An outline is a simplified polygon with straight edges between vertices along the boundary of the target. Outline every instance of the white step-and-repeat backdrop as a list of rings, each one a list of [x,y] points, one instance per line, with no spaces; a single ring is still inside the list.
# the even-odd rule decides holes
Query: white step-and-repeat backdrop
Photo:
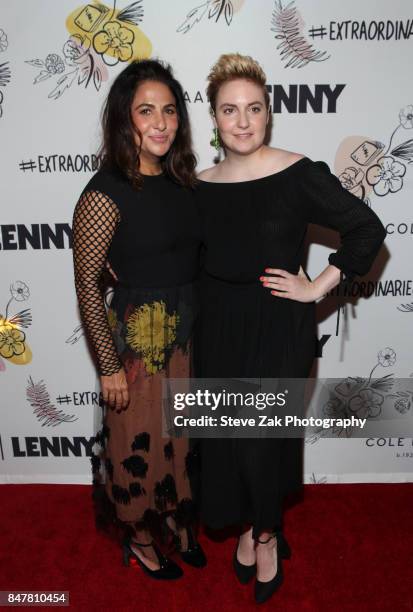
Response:
[[[83,187],[98,166],[99,113],[113,78],[135,57],[161,57],[171,63],[187,94],[200,170],[212,164],[211,126],[205,92],[207,71],[222,52],[250,54],[260,62],[267,74],[273,114],[272,144],[327,162],[346,188],[359,197],[379,215],[387,229],[386,245],[369,275],[353,283],[338,337],[335,333],[336,295],[328,296],[319,307],[317,376],[347,378],[346,392],[363,414],[372,415],[379,402],[369,384],[371,375],[385,382],[413,376],[412,348],[413,292],[411,256],[413,243],[413,89],[412,85],[413,11],[409,0],[292,0],[116,0],[83,4],[74,0],[21,0],[0,5],[0,140],[1,144],[0,295],[0,368],[1,412],[0,466],[2,482],[90,483],[90,457],[98,401],[96,377],[79,320],[73,281],[71,242],[71,212]],[[305,469],[307,482],[391,482],[412,480],[413,448],[411,437],[333,439],[320,436],[306,442]],[[337,235],[323,230],[314,233],[306,268],[312,277],[326,265],[328,253],[337,246]],[[394,414],[410,414],[413,394],[395,395]]]

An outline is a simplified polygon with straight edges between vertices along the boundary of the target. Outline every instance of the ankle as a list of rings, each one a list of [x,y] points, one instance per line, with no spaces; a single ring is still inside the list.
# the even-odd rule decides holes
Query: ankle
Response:
[[[177,532],[178,529],[177,524],[175,519],[172,515],[168,515],[165,517],[165,521],[166,523],[172,531]]]
[[[254,545],[254,540],[252,537],[252,527],[247,530],[241,533],[241,535],[239,537],[239,541],[243,544],[250,543],[248,544]]]
[[[125,534],[127,540],[131,543],[138,545],[144,546],[148,546],[152,545],[153,541],[152,533],[150,531],[147,527],[135,525],[129,532]]]
[[[136,546],[140,548],[145,548],[152,547],[153,545],[153,540],[152,540],[149,542],[143,542],[132,537],[130,540],[130,544]]]
[[[264,532],[255,540],[258,546],[259,545],[266,545],[270,543],[276,543],[277,540],[275,532]]]

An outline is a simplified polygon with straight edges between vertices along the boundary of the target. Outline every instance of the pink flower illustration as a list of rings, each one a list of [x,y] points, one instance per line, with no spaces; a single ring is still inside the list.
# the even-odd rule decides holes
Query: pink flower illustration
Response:
[[[88,37],[83,37],[79,35],[72,35],[66,42],[63,47],[63,53],[65,60],[68,65],[73,65],[83,58],[87,53],[91,43]]]

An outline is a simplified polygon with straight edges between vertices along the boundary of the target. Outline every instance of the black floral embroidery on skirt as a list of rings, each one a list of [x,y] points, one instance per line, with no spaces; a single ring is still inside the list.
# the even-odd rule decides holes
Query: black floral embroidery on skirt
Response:
[[[110,458],[107,458],[105,461],[105,468],[106,472],[111,480],[113,480],[113,470],[114,470],[112,462]]]
[[[131,456],[121,462],[124,468],[135,477],[144,478],[148,469],[148,465],[144,459],[141,456],[137,455],[135,456]]]
[[[177,502],[177,494],[175,482],[174,478],[171,474],[167,474],[161,481],[156,483],[154,490],[155,496],[155,504],[157,508],[161,511],[165,511],[166,507],[168,503],[173,504]]]
[[[126,504],[130,503],[130,494],[128,490],[119,486],[114,484],[113,486],[112,484],[112,495],[115,501],[119,503]]]
[[[131,497],[139,497],[142,495],[146,495],[146,492],[139,482],[134,482],[129,484],[129,489]]]
[[[110,434],[110,429],[107,425],[103,425],[100,431],[97,432],[95,438],[95,442],[99,444],[102,448],[105,448],[106,442],[109,438]]]
[[[143,433],[136,435],[134,440],[131,446],[132,451],[143,450],[144,450],[149,453],[150,441],[150,434],[146,432],[143,432]]]
[[[170,441],[170,442],[164,445],[164,455],[166,460],[171,460],[174,456],[174,450],[172,441]]]

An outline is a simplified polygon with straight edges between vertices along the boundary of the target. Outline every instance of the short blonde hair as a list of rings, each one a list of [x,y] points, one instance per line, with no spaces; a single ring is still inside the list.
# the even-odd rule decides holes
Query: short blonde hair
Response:
[[[221,86],[226,82],[237,79],[247,79],[262,87],[267,109],[270,103],[269,93],[266,87],[266,75],[259,63],[250,56],[245,56],[237,53],[221,55],[212,68],[207,78],[208,82],[206,93],[212,109],[215,112],[217,94]]]

